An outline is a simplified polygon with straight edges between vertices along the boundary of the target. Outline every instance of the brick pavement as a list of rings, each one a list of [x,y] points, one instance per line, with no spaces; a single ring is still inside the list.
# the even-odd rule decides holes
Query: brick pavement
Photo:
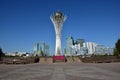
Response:
[[[120,78],[120,63],[103,63],[99,64],[89,63],[84,64],[86,63],[77,64],[75,63],[70,64],[64,63],[46,64],[42,64],[39,63],[35,64],[30,64],[20,65],[22,64],[16,65],[10,65],[0,64],[0,80],[119,80]]]

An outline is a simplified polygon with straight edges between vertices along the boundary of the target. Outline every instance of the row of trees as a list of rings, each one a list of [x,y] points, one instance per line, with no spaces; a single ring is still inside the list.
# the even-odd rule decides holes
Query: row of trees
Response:
[[[114,52],[114,56],[120,56],[120,40],[119,38],[115,44]]]

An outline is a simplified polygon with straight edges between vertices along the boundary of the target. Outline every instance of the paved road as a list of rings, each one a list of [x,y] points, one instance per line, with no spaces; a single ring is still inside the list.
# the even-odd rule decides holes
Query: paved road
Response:
[[[89,63],[85,64],[84,63],[78,64],[70,64],[60,63],[56,63],[54,64],[35,64],[19,65],[8,65],[0,64],[0,80],[120,80],[120,63],[110,63],[102,64],[104,63],[98,64],[87,64]]]

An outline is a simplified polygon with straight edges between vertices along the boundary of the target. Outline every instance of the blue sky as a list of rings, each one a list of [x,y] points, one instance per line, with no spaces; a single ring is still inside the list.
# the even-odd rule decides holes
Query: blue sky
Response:
[[[33,49],[34,43],[38,42],[38,43],[43,41],[50,46],[50,52],[54,52],[55,44],[55,33],[53,25],[50,19],[50,15],[54,12],[59,10],[60,11],[64,12],[67,16],[67,20],[65,22],[63,26],[62,35],[62,48],[65,48],[66,44],[66,39],[69,35],[73,36],[74,40],[78,39],[80,38],[85,39],[86,42],[94,42],[100,44],[102,44],[109,47],[114,47],[114,45],[118,38],[120,38],[120,1],[118,0],[0,0],[0,46],[3,50],[5,52],[25,51],[29,52],[33,52]]]

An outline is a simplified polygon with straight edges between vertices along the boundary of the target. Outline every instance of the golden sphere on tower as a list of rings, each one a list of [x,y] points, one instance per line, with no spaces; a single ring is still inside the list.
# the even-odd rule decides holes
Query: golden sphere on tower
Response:
[[[58,20],[62,19],[63,17],[63,13],[60,12],[56,12],[54,15],[55,19]]]

